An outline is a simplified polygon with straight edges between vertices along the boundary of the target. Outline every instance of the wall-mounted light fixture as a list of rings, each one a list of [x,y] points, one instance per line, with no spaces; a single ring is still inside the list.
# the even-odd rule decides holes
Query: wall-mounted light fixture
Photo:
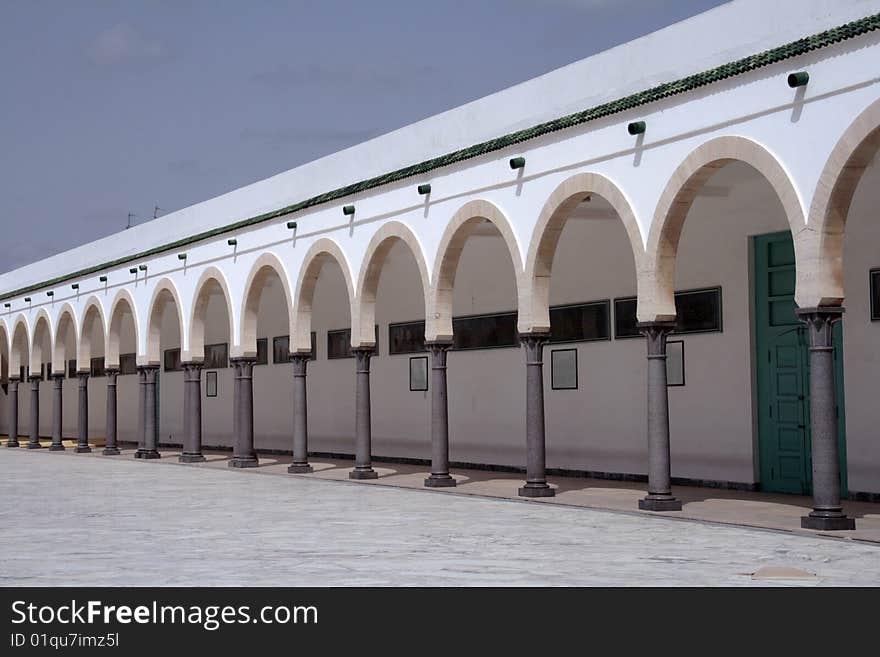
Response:
[[[147,271],[147,266],[146,264],[142,264],[140,265],[139,265],[138,269],[142,271]]]
[[[71,285],[71,288],[74,290],[78,290],[79,288],[79,284],[77,283],[75,283]]]
[[[644,134],[646,130],[646,121],[636,121],[628,124],[627,130],[630,135],[635,135]]]
[[[231,246],[236,246],[237,244],[237,239],[231,238],[227,240],[227,244]]]
[[[510,159],[509,164],[510,168],[514,170],[524,168],[525,164],[525,158],[521,156]]]
[[[178,260],[184,261],[187,259],[187,255],[186,253],[182,253],[177,255]]]
[[[46,293],[48,297],[54,297],[54,291],[47,291]]]
[[[31,302],[31,297],[25,297],[24,300],[24,302],[29,303]]]
[[[355,211],[355,206],[353,205],[347,205],[343,207],[343,214],[347,216],[349,216],[354,215]]]
[[[129,272],[132,274],[137,274],[137,270],[138,271],[136,267],[133,267],[129,269]]]
[[[5,308],[9,308],[11,307],[11,303],[7,303],[9,302],[5,303],[4,302],[4,306]]]
[[[794,88],[804,86],[809,82],[809,74],[804,71],[789,74],[787,81],[789,87]]]
[[[431,193],[431,184],[422,184],[418,186],[418,193],[421,195],[427,195]]]
[[[100,276],[99,278],[99,282],[106,283],[108,279],[107,280],[107,276]]]
[[[286,225],[288,229],[295,230],[297,227],[297,222],[293,221],[288,221]]]

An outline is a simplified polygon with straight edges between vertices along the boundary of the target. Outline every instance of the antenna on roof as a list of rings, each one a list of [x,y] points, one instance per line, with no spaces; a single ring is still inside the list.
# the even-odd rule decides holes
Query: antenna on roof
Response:
[[[127,224],[125,228],[127,229],[131,227],[132,223],[132,219],[136,219],[137,215],[133,212],[129,212],[128,215]]]
[[[157,205],[154,205],[153,219],[157,219],[159,212],[166,212],[165,210],[161,208]]]

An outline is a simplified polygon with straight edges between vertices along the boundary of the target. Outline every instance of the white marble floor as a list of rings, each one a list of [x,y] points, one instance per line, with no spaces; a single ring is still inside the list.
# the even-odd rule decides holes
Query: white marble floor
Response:
[[[290,586],[661,585],[880,585],[880,545],[621,513],[285,476],[203,467],[172,467],[168,464],[39,451],[0,449],[0,586],[225,585]],[[749,575],[764,567],[796,568],[817,575],[810,579],[754,579]]]

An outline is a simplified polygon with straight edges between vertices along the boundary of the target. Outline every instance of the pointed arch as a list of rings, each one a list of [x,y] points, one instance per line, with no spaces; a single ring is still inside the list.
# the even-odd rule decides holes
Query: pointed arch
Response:
[[[43,362],[53,354],[53,331],[51,319],[45,308],[41,308],[38,312],[34,323],[32,344],[29,357],[30,369],[32,373],[41,371]],[[43,346],[44,339],[48,341],[48,350],[44,351]]]
[[[458,210],[447,225],[442,237],[434,263],[430,296],[430,303],[426,313],[426,341],[440,340],[451,341],[453,336],[452,327],[452,306],[454,281],[460,258],[465,243],[477,225],[486,221],[491,222],[499,231],[506,244],[515,271],[518,308],[527,306],[526,293],[523,283],[523,269],[520,247],[515,233],[509,221],[501,210],[494,204],[486,200],[474,200],[468,202]]]
[[[196,286],[191,307],[189,327],[189,353],[185,355],[182,350],[181,358],[191,361],[202,362],[204,357],[205,324],[207,307],[212,287],[219,288],[224,298],[228,317],[228,329],[230,346],[237,344],[237,337],[235,329],[235,318],[233,298],[226,278],[222,271],[216,267],[210,265],[202,273]],[[237,355],[232,349],[233,357]]]
[[[861,112],[846,129],[834,147],[821,172],[809,211],[807,226],[800,238],[803,256],[798,265],[798,277],[795,299],[800,307],[840,306],[844,299],[843,252],[846,219],[853,197],[866,168],[880,149],[880,98]]]
[[[162,310],[170,300],[175,308],[180,338],[181,355],[188,350],[187,337],[184,321],[184,309],[178,289],[172,280],[167,277],[162,277],[156,284],[151,298],[148,315],[146,356],[149,363],[159,363],[161,359],[161,324]]]
[[[632,250],[636,272],[644,257],[645,251],[642,233],[630,202],[622,191],[612,180],[599,173],[588,172],[576,174],[566,179],[553,191],[543,207],[534,230],[527,255],[524,278],[528,287],[527,302],[519,309],[519,323],[521,332],[546,332],[550,330],[549,299],[551,272],[557,246],[569,215],[587,196],[593,194],[601,197],[610,204],[624,227]]]
[[[331,239],[325,237],[319,239],[312,244],[305,256],[300,271],[294,298],[294,327],[291,333],[290,352],[311,352],[311,319],[315,287],[324,264],[329,261],[334,261],[341,269],[348,295],[350,316],[354,322],[354,307],[355,291],[348,261],[339,245]]]
[[[75,309],[69,303],[65,302],[61,309],[56,323],[53,343],[52,362],[53,374],[65,374],[67,370],[67,362],[69,358],[67,351],[66,338],[69,331],[73,331],[73,355],[77,357],[79,348],[79,325]],[[92,298],[97,302],[96,298]]]
[[[648,237],[644,262],[638,273],[638,320],[643,321],[671,320],[675,318],[674,285],[677,249],[686,217],[699,190],[708,179],[726,164],[737,161],[750,165],[764,177],[774,190],[782,205],[795,241],[796,260],[800,264],[799,242],[797,238],[805,227],[805,215],[796,189],[788,173],[775,155],[756,141],[740,136],[722,136],[707,141],[692,151],[673,173],[662,194],[656,208]]]
[[[30,329],[28,321],[24,314],[19,314],[14,321],[13,325],[11,342],[10,347],[10,360],[9,367],[11,376],[18,377],[20,376],[21,367],[29,363],[30,345]]]
[[[141,343],[139,338],[140,324],[137,306],[130,292],[124,288],[119,290],[111,306],[108,322],[104,324],[106,331],[105,367],[118,369],[120,362],[120,347],[122,324],[125,313],[130,313],[134,327],[136,351]],[[91,312],[98,316],[103,323],[104,319],[103,314],[99,314],[100,304],[96,306],[88,306],[83,315],[83,328],[80,333],[81,337],[80,357],[78,361],[78,368],[84,368],[83,362],[87,363],[90,356],[90,346],[86,330],[87,323]]]
[[[289,275],[286,268],[278,256],[271,252],[266,252],[259,256],[252,267],[248,276],[244,290],[244,297],[241,315],[241,339],[240,348],[244,356],[256,356],[257,346],[257,321],[261,295],[268,278],[273,272],[280,279],[285,300],[289,335],[293,335],[294,328],[293,299]]]
[[[388,221],[373,236],[365,253],[358,280],[358,288],[355,301],[356,313],[353,317],[352,342],[365,345],[374,343],[375,306],[380,276],[390,250],[398,243],[404,243],[415,260],[419,273],[426,312],[430,301],[430,279],[422,246],[415,234],[404,224],[398,221]]]

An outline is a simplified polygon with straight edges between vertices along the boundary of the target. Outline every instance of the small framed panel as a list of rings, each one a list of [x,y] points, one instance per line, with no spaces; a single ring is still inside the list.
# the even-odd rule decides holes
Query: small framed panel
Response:
[[[667,367],[667,386],[685,386],[685,380],[684,342],[679,340],[674,341],[667,341],[666,350],[667,357],[666,361]]]
[[[880,268],[870,270],[870,313],[871,321],[880,321]]]
[[[409,358],[409,387],[410,391],[428,391],[428,356],[418,356]]]
[[[215,371],[207,371],[205,377],[205,385],[206,397],[218,397],[218,373]]]
[[[551,390],[574,390],[578,388],[577,349],[555,349],[551,351]]]

